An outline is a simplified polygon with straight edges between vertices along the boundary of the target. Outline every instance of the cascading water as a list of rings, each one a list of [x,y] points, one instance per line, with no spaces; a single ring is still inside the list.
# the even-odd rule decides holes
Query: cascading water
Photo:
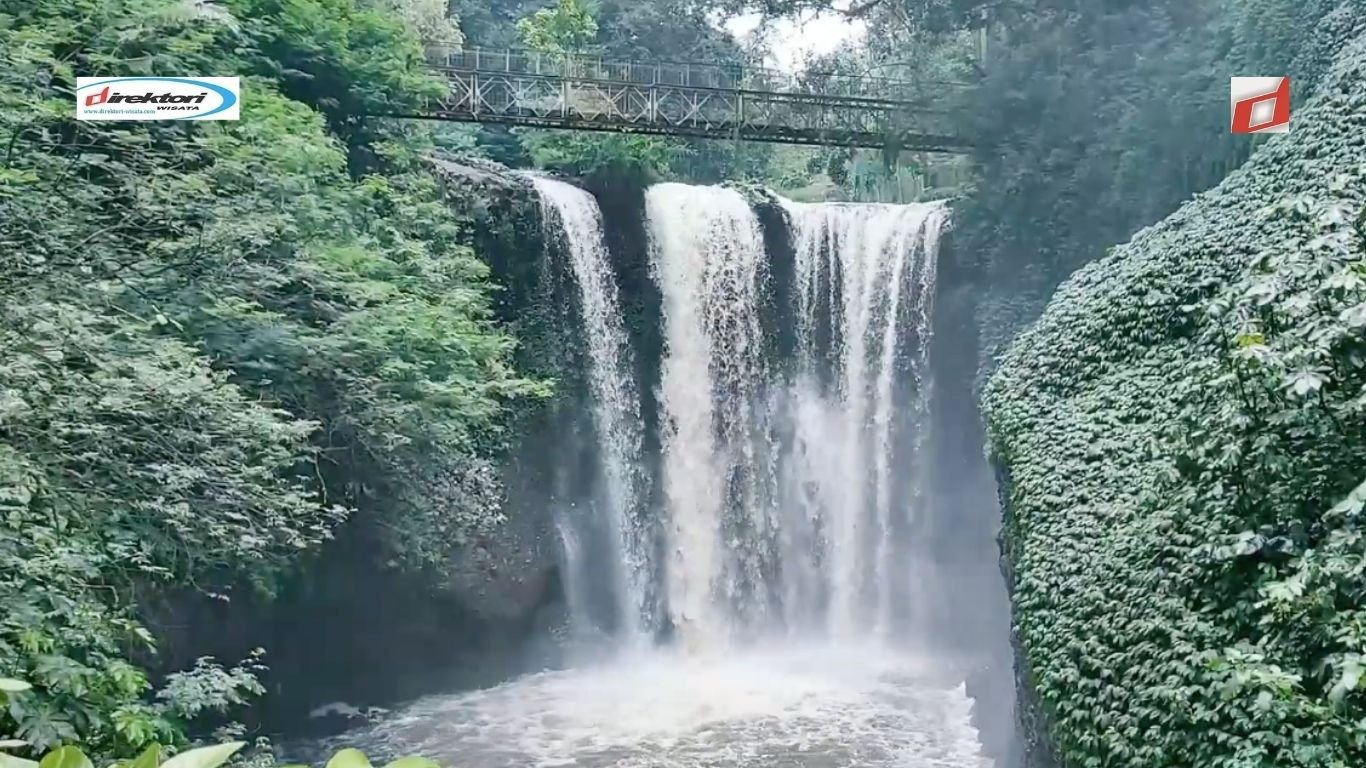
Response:
[[[787,510],[802,514],[791,526],[825,531],[823,552],[818,547],[827,597],[826,629],[836,638],[891,632],[900,609],[910,611],[907,544],[917,506],[917,470],[929,387],[928,362],[931,311],[940,235],[948,219],[943,204],[871,205],[787,203],[794,224],[798,338],[793,418],[798,453],[817,453],[819,460],[794,462]],[[817,596],[807,594],[799,602],[813,603]]]
[[[647,575],[644,548],[634,512],[639,500],[638,471],[641,447],[640,407],[629,360],[629,347],[623,326],[616,282],[610,266],[600,209],[593,195],[571,184],[540,176],[529,177],[541,198],[548,239],[558,233],[576,284],[581,329],[587,348],[586,372],[597,450],[599,485],[591,509],[562,511],[557,522],[565,552],[566,589],[572,620],[581,625],[589,624],[586,607],[596,596],[585,594],[593,582],[580,576],[586,566],[580,553],[582,538],[600,529],[606,533],[614,603],[619,635],[630,641],[642,639]]]
[[[642,401],[628,369],[631,356],[597,206],[583,191],[540,178],[535,183],[561,229],[577,285],[601,488],[590,514],[560,515],[568,571],[609,570],[620,617],[616,631],[630,637],[673,631],[674,643],[624,645],[607,661],[525,677],[485,691],[422,699],[355,740],[376,750],[421,754],[460,767],[581,766],[636,768],[903,766],[907,768],[985,768],[960,673],[942,657],[917,655],[913,638],[916,579],[932,582],[932,570],[914,572],[919,457],[929,385],[927,358],[938,243],[949,213],[941,203],[904,206],[784,203],[791,252],[769,254],[762,222],[742,195],[732,190],[662,183],[646,191],[650,275],[659,291],[662,357],[656,391],[661,472],[657,510],[641,494]],[[609,528],[610,558],[588,558],[585,537]],[[646,596],[662,592],[663,612],[648,610]],[[661,525],[643,529],[637,509]]]
[[[770,278],[759,221],[741,194],[730,190],[663,184],[648,190],[647,211],[654,245],[653,268],[663,296],[666,348],[660,402],[664,425],[664,482],[668,490],[670,615],[690,646],[778,628],[807,636],[818,627],[836,639],[890,632],[910,590],[901,584],[915,508],[915,482],[898,477],[916,471],[915,443],[928,387],[927,356],[938,241],[948,215],[943,204],[890,205],[786,204],[794,228],[795,283],[787,293]],[[764,302],[795,303],[796,361],[775,360],[777,328],[765,328],[761,319]]]
[[[764,335],[758,312],[766,282],[764,242],[758,219],[743,196],[733,190],[662,184],[647,190],[646,211],[652,245],[652,270],[663,297],[663,321],[667,350],[661,371],[660,399],[668,528],[672,535],[666,545],[670,619],[689,648],[726,639],[738,619],[760,620],[764,612],[764,549],[772,525],[771,466],[766,466],[768,414],[762,403],[769,377]]]

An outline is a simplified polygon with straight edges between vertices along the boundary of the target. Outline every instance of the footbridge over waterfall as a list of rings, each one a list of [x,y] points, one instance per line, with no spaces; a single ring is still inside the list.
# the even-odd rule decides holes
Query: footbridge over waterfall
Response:
[[[797,76],[768,69],[691,63],[615,61],[585,54],[550,54],[524,50],[467,48],[433,56],[431,67],[449,83],[449,95],[421,106],[417,113],[403,116],[476,123],[747,140],[765,142],[882,148],[898,151],[967,152],[972,143],[943,131],[944,113],[930,104],[958,84],[899,81],[874,77],[808,73]]]

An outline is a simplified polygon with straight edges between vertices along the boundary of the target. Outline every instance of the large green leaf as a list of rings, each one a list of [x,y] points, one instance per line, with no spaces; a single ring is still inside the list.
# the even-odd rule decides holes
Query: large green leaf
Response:
[[[27,682],[20,680],[8,678],[0,678],[0,691],[8,693],[24,692],[30,690],[32,686]]]
[[[162,764],[161,768],[216,768],[221,765],[244,746],[246,742],[236,741],[188,750],[173,757]]]
[[[365,754],[359,750],[352,748],[345,748],[335,753],[327,763],[325,768],[371,768],[371,763]]]
[[[40,763],[40,768],[93,768],[93,764],[89,759],[79,748],[72,746],[62,746],[53,750],[43,757]]]
[[[157,768],[160,762],[162,748],[160,744],[152,744],[134,759],[126,763],[122,768]]]

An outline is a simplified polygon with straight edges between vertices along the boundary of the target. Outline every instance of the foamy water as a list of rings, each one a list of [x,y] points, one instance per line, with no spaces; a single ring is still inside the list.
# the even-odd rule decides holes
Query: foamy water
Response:
[[[615,768],[810,767],[990,768],[991,762],[979,754],[977,733],[970,723],[970,702],[961,685],[948,682],[926,662],[879,647],[837,648],[794,647],[775,651],[732,651],[717,656],[694,656],[663,650],[623,657],[603,665],[531,675],[482,691],[424,698],[348,740],[379,754],[420,754],[452,768],[611,766]]]

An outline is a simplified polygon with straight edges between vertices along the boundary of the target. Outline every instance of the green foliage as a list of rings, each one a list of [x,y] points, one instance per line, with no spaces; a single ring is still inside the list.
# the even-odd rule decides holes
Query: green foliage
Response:
[[[1017,630],[1025,664],[1064,765],[1347,768],[1366,764],[1366,692],[1361,689],[1366,573],[1361,567],[1366,422],[1366,151],[1356,139],[1366,107],[1366,37],[1358,36],[1341,54],[1313,100],[1296,111],[1294,132],[1271,140],[1228,180],[1064,282],[1036,325],[1019,336],[986,389],[983,399],[994,456],[1005,472],[1007,556],[1013,568]]]
[[[226,712],[259,692],[256,658],[226,670],[206,659],[152,691],[145,671],[155,640],[136,620],[137,608],[168,587],[190,587],[220,598],[239,585],[267,595],[349,515],[379,531],[376,558],[414,568],[443,564],[451,549],[498,520],[501,491],[491,463],[503,444],[509,403],[546,392],[511,369],[512,339],[493,324],[487,266],[463,243],[464,223],[452,214],[419,155],[426,135],[349,116],[439,92],[440,85],[424,73],[415,32],[384,9],[344,0],[233,0],[225,13],[200,13],[178,0],[0,1],[0,449],[0,673],[31,681],[33,691],[6,696],[0,732],[14,732],[38,748],[77,741],[101,755],[183,740],[189,720],[206,712]],[[136,74],[155,72],[242,73],[243,120],[217,123],[75,123],[70,112],[75,73]]]
[[[165,748],[157,743],[150,744],[134,758],[119,760],[113,764],[117,768],[218,768],[228,762],[247,745],[241,741],[230,741],[189,749],[165,758]],[[61,746],[49,752],[36,762],[0,754],[0,764],[8,768],[92,768],[92,762],[79,748],[72,746]],[[372,768],[368,758],[359,750],[349,748],[338,751],[326,764],[326,768]],[[389,762],[382,768],[437,768],[437,764],[424,758],[408,756]],[[300,765],[287,768],[302,768]]]
[[[241,741],[229,741],[187,749],[166,758],[166,748],[156,743],[150,744],[135,757],[115,761],[112,768],[219,768],[241,752],[248,745]],[[74,746],[60,746],[46,753],[40,761],[27,760],[0,752],[0,766],[7,768],[92,768],[93,763],[82,750]],[[372,768],[372,764],[363,752],[353,748],[344,748],[335,753],[325,764],[325,768]],[[414,756],[405,756],[386,763],[382,768],[439,768],[438,764],[428,759]],[[290,765],[283,768],[307,768],[300,765]]]
[[[539,10],[532,14],[517,21],[516,28],[519,41],[527,48],[547,53],[577,52],[585,49],[597,36],[598,25],[590,9],[584,0],[556,0],[553,6]]]
[[[247,45],[232,52],[238,72],[255,72],[278,82],[283,94],[324,114],[331,132],[342,139],[352,173],[379,170],[380,164],[370,150],[385,137],[385,126],[361,116],[411,113],[419,102],[445,95],[445,83],[425,70],[425,53],[417,34],[431,31],[432,19],[419,16],[415,7],[404,0],[405,15],[397,17],[390,9],[399,2],[352,0],[227,0]],[[452,41],[432,41],[449,45]]]
[[[982,60],[968,73],[976,83],[969,100],[955,107],[956,131],[982,143],[973,158],[975,179],[958,210],[957,241],[976,262],[989,295],[979,325],[990,360],[1023,324],[1034,318],[1059,281],[1114,243],[1124,241],[1140,228],[1167,215],[1192,194],[1216,184],[1248,158],[1256,142],[1228,133],[1227,77],[1252,72],[1291,74],[1297,101],[1307,94],[1343,36],[1320,24],[1340,0],[1165,0],[1149,4],[1114,0],[1080,3],[1033,0],[990,9]]]
[[[129,768],[155,768],[159,765],[174,768],[214,768],[227,762],[247,742],[230,742],[186,750],[162,763],[164,747],[149,737],[142,740],[138,757],[116,761],[116,767]],[[81,749],[71,745],[53,746],[40,760],[36,761],[0,752],[0,764],[5,768],[92,768],[92,762]],[[28,749],[42,752],[49,744],[26,733],[26,738],[14,739],[0,743],[0,749]],[[27,696],[14,696],[19,691],[11,691],[10,709],[25,702]],[[109,720],[119,720],[119,712],[100,713]],[[7,681],[26,686],[18,681]],[[251,686],[256,684],[251,677]]]
[[[686,147],[674,140],[652,136],[624,134],[591,134],[569,131],[528,131],[523,136],[523,142],[537,166],[585,177],[604,175],[631,177],[647,181],[661,177],[680,154],[686,153]]]
[[[426,46],[449,47],[458,47],[463,41],[458,20],[449,15],[449,4],[444,0],[375,0],[376,6],[388,11],[400,19]]]

